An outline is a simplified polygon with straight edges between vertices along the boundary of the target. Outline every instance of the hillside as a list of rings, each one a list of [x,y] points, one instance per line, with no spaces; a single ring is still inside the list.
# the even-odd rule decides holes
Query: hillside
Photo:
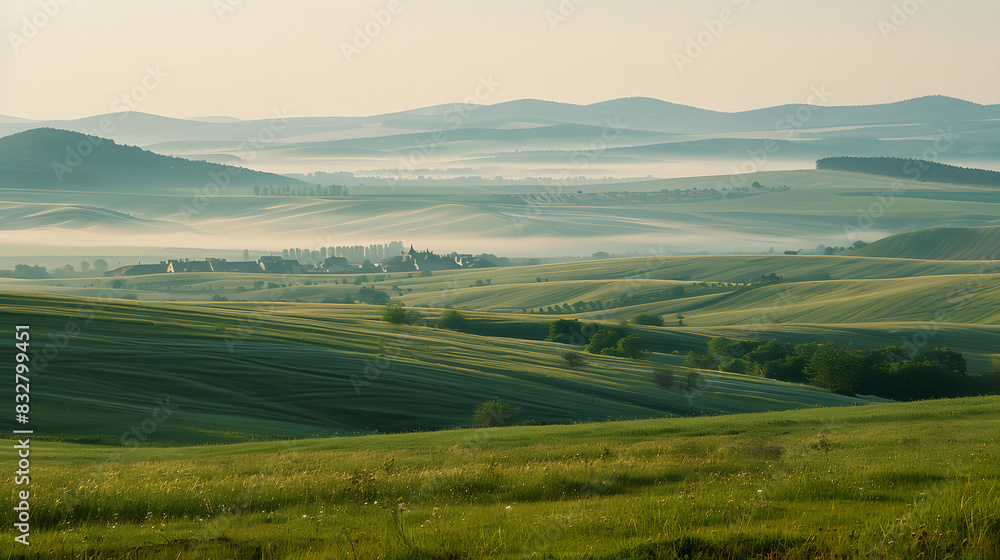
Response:
[[[50,362],[41,355],[33,357],[32,423],[40,433],[77,440],[110,437],[116,443],[123,426],[143,419],[159,400],[169,398],[177,413],[154,434],[159,442],[241,441],[256,437],[308,437],[436,429],[472,425],[474,408],[495,395],[518,405],[526,422],[539,424],[775,410],[860,403],[867,399],[845,397],[810,387],[724,373],[706,373],[696,399],[680,388],[690,371],[677,367],[675,389],[660,389],[652,380],[652,370],[662,364],[588,355],[586,365],[569,369],[559,355],[570,347],[561,344],[504,338],[502,329],[488,337],[417,326],[393,326],[378,320],[379,308],[358,305],[244,304],[160,304],[22,294],[0,294],[0,316],[9,323],[29,324],[39,353],[49,339],[65,333],[69,316],[82,332]],[[11,418],[1,424],[10,429]]]
[[[0,182],[4,187],[49,188],[75,190],[152,192],[157,189],[204,189],[208,185],[224,188],[239,187],[245,195],[245,190],[254,186],[306,186],[303,182],[278,175],[241,168],[160,155],[137,147],[117,144],[112,140],[65,130],[38,128],[0,138]]]
[[[854,251],[856,256],[902,258],[911,259],[970,260],[996,260],[1000,254],[1000,226],[996,227],[956,228],[934,228],[899,234],[884,238]]]
[[[815,167],[820,170],[846,171],[892,177],[911,180],[949,184],[1000,186],[1000,172],[968,168],[916,159],[889,157],[831,157],[818,160]]]

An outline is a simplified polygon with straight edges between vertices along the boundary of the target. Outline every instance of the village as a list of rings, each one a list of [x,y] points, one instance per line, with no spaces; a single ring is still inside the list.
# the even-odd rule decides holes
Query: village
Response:
[[[452,252],[446,255],[438,255],[429,250],[416,251],[411,244],[410,250],[374,263],[367,259],[360,263],[351,263],[346,256],[329,256],[313,263],[303,262],[299,259],[282,256],[262,256],[255,260],[235,261],[210,257],[203,260],[175,259],[161,261],[156,264],[141,264],[128,265],[106,272],[104,276],[115,277],[170,273],[212,272],[217,273],[243,273],[291,275],[412,272],[428,272],[450,270],[492,268],[498,265],[485,257]]]

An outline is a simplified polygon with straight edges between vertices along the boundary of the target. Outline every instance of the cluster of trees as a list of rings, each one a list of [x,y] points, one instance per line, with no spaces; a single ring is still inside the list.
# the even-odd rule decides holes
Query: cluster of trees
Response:
[[[258,196],[344,196],[348,195],[348,187],[340,185],[331,185],[327,186],[315,185],[316,186],[296,187],[291,187],[287,186],[281,187],[268,186],[264,187],[256,185],[253,189],[254,194]]]
[[[817,169],[856,172],[920,181],[972,185],[1000,186],[1000,172],[971,168],[966,168],[923,160],[886,157],[832,157],[818,160],[816,164]]]
[[[94,274],[101,275],[108,271],[109,267],[108,263],[103,259],[98,258],[93,262],[93,273],[91,271],[91,263],[87,261],[81,262],[79,274],[73,264],[67,264],[61,267],[50,270],[43,266],[35,266],[23,264],[15,265],[14,270],[0,270],[0,277],[26,279],[68,278],[74,276],[87,277]]]
[[[618,329],[608,327],[595,323],[584,324],[577,319],[563,319],[550,323],[547,341],[551,341],[584,346],[584,350],[592,354],[621,357],[636,359],[643,359],[648,355],[648,351],[644,346],[639,335],[625,333]]]
[[[853,245],[849,247],[825,247],[823,254],[828,255],[835,255],[840,254],[857,249],[860,249],[868,245],[866,242],[859,240],[855,241]]]
[[[456,310],[450,309],[445,311],[438,319],[433,322],[428,321],[418,312],[414,310],[407,310],[401,302],[391,301],[385,305],[380,316],[381,320],[389,323],[424,326],[431,326],[441,329],[460,331],[464,330],[468,323],[467,318]]]
[[[707,354],[689,352],[685,357],[684,366],[752,375],[790,382],[807,383],[839,393],[872,395],[902,401],[996,393],[1000,390],[1000,375],[985,376],[969,375],[964,357],[958,352],[945,348],[927,348],[916,351],[897,346],[861,350],[830,342],[819,342],[791,345],[774,340],[764,343],[752,341],[736,341],[722,336],[709,341]]]

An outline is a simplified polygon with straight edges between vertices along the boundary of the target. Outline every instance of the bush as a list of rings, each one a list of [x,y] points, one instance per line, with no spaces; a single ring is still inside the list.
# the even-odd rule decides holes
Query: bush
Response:
[[[390,303],[385,306],[381,315],[381,320],[387,322],[394,324],[407,324],[407,315],[405,307],[400,304],[394,304]]]
[[[456,310],[449,310],[436,320],[435,326],[440,329],[445,329],[459,331],[465,327],[468,319]]]
[[[494,427],[511,426],[517,424],[520,419],[520,408],[512,405],[496,397],[479,406],[475,411],[474,418],[477,426],[484,427]]]
[[[275,289],[279,288],[279,285],[276,283],[272,282],[268,282],[267,284],[267,288],[270,289]]]
[[[661,315],[645,314],[640,314],[635,316],[632,320],[634,324],[648,326],[664,326],[664,320]]]
[[[236,292],[238,293],[242,293],[246,292],[246,288],[243,286],[239,286],[236,288]]]
[[[212,300],[213,301],[229,301],[229,299],[223,296],[216,294],[217,295],[213,295]]]

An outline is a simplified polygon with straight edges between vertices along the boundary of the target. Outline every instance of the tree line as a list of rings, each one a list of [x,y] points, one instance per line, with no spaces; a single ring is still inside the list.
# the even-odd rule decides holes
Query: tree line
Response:
[[[925,348],[914,353],[899,345],[868,349],[858,349],[831,342],[815,342],[793,345],[772,340],[768,342],[738,341],[723,337],[716,337],[709,341],[706,353],[689,352],[683,361],[686,367],[752,375],[789,382],[806,383],[843,394],[863,394],[903,401],[991,394],[1000,394],[1000,374],[981,376],[968,373],[966,360],[959,352],[946,348]]]
[[[1000,186],[1000,172],[971,168],[967,168],[923,160],[888,157],[832,157],[817,160],[816,169],[855,172],[900,178],[918,181],[972,185]]]

